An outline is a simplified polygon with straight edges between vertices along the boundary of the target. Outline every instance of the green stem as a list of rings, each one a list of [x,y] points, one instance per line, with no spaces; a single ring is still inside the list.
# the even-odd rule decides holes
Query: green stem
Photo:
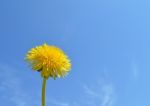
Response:
[[[46,78],[43,78],[42,93],[42,106],[45,106],[45,96],[46,84]]]

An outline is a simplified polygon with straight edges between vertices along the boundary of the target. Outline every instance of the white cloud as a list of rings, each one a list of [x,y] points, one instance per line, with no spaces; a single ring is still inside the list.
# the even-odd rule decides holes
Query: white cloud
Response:
[[[90,87],[86,85],[86,86],[84,85],[83,87],[84,91],[86,94],[87,95],[93,98],[92,100],[91,98],[86,100],[87,101],[91,104],[89,105],[96,106],[113,106],[115,102],[116,96],[114,88],[114,86],[110,83],[102,82],[104,83],[96,84],[94,86],[92,90],[91,87]]]
[[[96,92],[90,88],[86,85],[84,85],[83,88],[86,94],[87,94],[93,97],[99,97],[99,94],[96,93],[98,92]]]
[[[134,79],[138,79],[139,75],[139,69],[137,63],[134,61],[132,61],[131,66],[132,74]]]
[[[47,102],[48,104],[52,104],[58,106],[70,106],[68,102],[64,102],[56,100],[57,99],[51,99],[53,98],[47,97],[50,98]]]
[[[111,84],[107,84],[103,86],[102,87],[102,94],[103,92],[101,100],[102,102],[101,101],[101,106],[113,106],[113,104],[115,100],[114,88]]]
[[[21,83],[21,78],[16,74],[18,74],[17,72],[18,70],[12,67],[5,64],[0,64],[0,68],[1,72],[0,77],[0,91],[1,93],[0,98],[13,104],[17,106],[32,106],[34,103],[34,101],[30,102],[31,100],[30,95],[29,95],[24,91],[22,90]]]

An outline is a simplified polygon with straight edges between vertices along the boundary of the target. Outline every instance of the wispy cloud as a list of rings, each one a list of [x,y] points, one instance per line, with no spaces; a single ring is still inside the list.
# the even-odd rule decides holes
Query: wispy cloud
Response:
[[[113,106],[113,105],[115,102],[116,96],[113,84],[104,82],[102,83],[98,84],[100,83],[98,83],[94,85],[93,89],[91,89],[91,87],[86,85],[85,87],[85,85],[83,86],[84,90],[84,91],[86,94],[87,95],[95,99],[89,99],[87,100],[88,102],[91,101],[91,105],[94,106]]]
[[[99,97],[101,95],[97,94],[97,92],[96,92],[90,88],[86,85],[83,85],[83,88],[86,94],[88,94],[90,96],[95,97]]]
[[[115,99],[115,93],[114,88],[112,84],[105,84],[107,85],[103,85],[102,88],[102,94],[103,92],[102,96],[101,101],[101,106],[113,106]]]
[[[47,97],[51,99],[47,100],[48,105],[49,104],[52,104],[56,106],[71,106],[69,102],[65,102],[57,100],[53,98]]]
[[[18,74],[17,72],[18,70],[8,65],[4,64],[0,64],[0,68],[1,72],[0,77],[0,91],[1,93],[0,98],[5,101],[12,103],[12,105],[14,104],[16,106],[32,106],[34,104],[34,100],[33,102],[30,102],[31,100],[30,94],[29,96],[25,91],[21,90],[23,89],[21,85],[21,78],[16,74]]]
[[[138,79],[139,77],[139,69],[137,63],[134,61],[132,61],[131,64],[131,68],[132,74],[134,79]]]

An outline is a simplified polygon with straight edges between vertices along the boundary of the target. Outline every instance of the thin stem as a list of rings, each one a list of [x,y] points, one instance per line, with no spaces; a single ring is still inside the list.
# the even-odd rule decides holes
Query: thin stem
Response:
[[[45,97],[46,85],[46,78],[43,78],[42,93],[42,106],[45,106]]]

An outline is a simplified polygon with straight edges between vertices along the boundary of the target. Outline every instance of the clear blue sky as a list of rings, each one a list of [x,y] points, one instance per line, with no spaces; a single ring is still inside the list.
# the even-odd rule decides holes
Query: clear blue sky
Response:
[[[150,26],[150,0],[0,0],[0,106],[41,106],[41,91],[42,79],[39,73],[32,71],[24,60],[25,55],[30,48],[46,43],[57,46],[63,49],[70,58],[72,62],[72,70],[66,78],[54,80],[49,78],[47,85],[47,91],[46,96],[47,106],[150,106]]]

